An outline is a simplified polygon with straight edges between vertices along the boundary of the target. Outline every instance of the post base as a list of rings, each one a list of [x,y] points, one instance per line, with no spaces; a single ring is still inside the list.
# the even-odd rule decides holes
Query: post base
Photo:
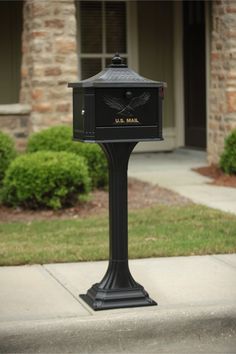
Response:
[[[148,293],[145,290],[141,285],[134,288],[127,288],[107,289],[103,289],[99,288],[99,283],[95,283],[87,292],[87,294],[83,294],[79,296],[95,311],[101,310],[123,308],[137,307],[148,306],[154,306],[158,304],[149,297]]]

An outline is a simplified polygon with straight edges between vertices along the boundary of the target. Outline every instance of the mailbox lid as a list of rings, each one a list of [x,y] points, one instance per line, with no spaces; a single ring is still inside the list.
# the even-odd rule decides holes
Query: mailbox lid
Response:
[[[74,87],[72,88],[81,87],[141,87],[163,87],[167,85],[163,82],[155,81],[143,77],[131,69],[128,68],[127,65],[123,64],[123,59],[117,53],[112,60],[112,64],[107,68],[106,68],[96,75],[85,80],[81,81],[77,83],[69,83],[68,87]]]

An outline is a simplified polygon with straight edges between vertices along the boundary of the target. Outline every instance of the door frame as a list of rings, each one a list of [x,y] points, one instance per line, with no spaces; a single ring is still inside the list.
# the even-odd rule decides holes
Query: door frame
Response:
[[[174,63],[174,107],[176,127],[176,147],[181,147],[185,145],[184,136],[185,136],[184,111],[184,86],[183,51],[183,15],[182,11],[183,11],[182,1],[175,1],[174,4],[174,54],[175,58]]]
[[[185,126],[184,93],[184,79],[183,40],[183,5],[182,1],[178,1],[174,3],[174,53],[175,57],[174,64],[174,89],[175,111],[176,133],[176,147],[185,147]],[[210,18],[211,14],[210,10],[210,6],[208,2],[205,2],[205,37],[206,55],[205,59],[206,71],[206,148],[208,143],[208,133],[209,111],[209,99],[210,77],[210,59],[211,37],[211,24]]]

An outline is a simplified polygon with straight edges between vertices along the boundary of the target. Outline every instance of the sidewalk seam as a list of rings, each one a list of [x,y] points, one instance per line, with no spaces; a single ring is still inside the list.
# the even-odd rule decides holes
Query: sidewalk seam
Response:
[[[236,266],[232,265],[234,264],[229,263],[226,261],[222,259],[218,256],[216,255],[212,255],[214,260],[215,258],[218,262],[219,261],[225,265],[226,265],[234,269],[235,271],[236,267]]]
[[[45,267],[45,265],[42,265],[43,268],[48,274],[50,276],[61,286],[78,302],[88,313],[90,315],[94,314],[92,313],[91,313],[87,306],[82,302],[81,302],[77,296],[73,294],[73,292],[64,285],[63,282],[60,281],[50,270]]]

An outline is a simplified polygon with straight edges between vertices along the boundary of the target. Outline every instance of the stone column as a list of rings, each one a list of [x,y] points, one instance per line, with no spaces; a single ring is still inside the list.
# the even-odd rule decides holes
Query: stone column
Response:
[[[72,0],[56,0],[52,1],[44,0],[26,0],[24,4],[24,10],[23,19],[24,23],[22,43],[22,68],[21,73],[22,77],[20,97],[20,102],[30,104],[32,108],[31,115],[31,123],[32,131],[36,131],[53,125],[71,122],[72,118],[71,92],[67,87],[67,83],[78,80],[78,60],[77,60],[75,2]]]
[[[224,147],[224,140],[231,130],[236,128],[236,2],[227,0],[216,0],[212,2],[212,22],[211,45],[211,57],[210,80],[210,115],[208,123],[208,157],[209,163],[217,164]]]

